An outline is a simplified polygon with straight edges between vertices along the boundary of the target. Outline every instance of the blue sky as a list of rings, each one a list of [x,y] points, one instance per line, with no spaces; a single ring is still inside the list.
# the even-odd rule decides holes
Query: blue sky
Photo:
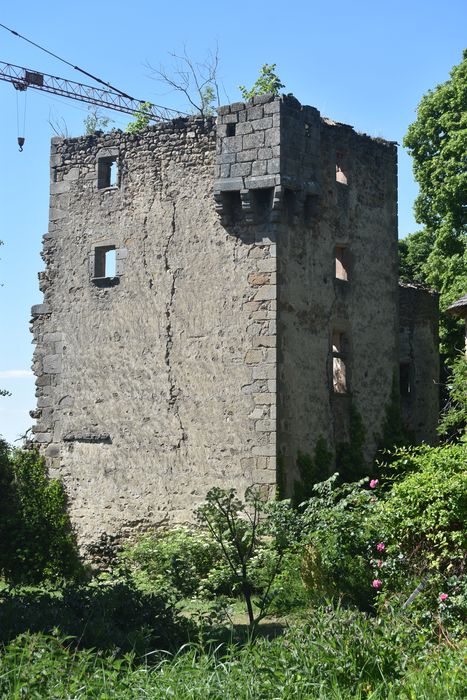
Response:
[[[286,89],[302,102],[317,107],[322,114],[355,126],[360,131],[400,142],[424,92],[447,79],[452,66],[460,62],[466,41],[467,5],[464,0],[398,0],[377,3],[364,0],[324,2],[315,0],[283,2],[213,2],[195,3],[182,0],[173,3],[142,0],[102,2],[83,0],[77,3],[23,0],[18,9],[15,3],[1,3],[0,22],[134,96],[182,109],[186,106],[152,78],[146,64],[170,66],[169,52],[186,50],[199,61],[218,43],[220,58],[219,76],[225,89],[225,102],[239,100],[238,84],[252,85],[263,62],[274,63]],[[25,133],[17,134],[17,96],[19,100],[22,133],[24,97],[9,84],[0,80],[0,239],[4,241],[0,254],[0,387],[9,388],[13,396],[0,399],[0,434],[12,442],[32,424],[27,411],[35,407],[34,379],[30,374],[32,350],[29,322],[31,305],[41,301],[36,272],[44,268],[40,255],[42,235],[47,231],[50,127],[48,121],[65,122],[69,135],[81,135],[87,110],[84,104],[28,90],[26,97]],[[82,82],[90,82],[75,71],[0,28],[0,60]],[[412,177],[410,159],[401,148],[399,159],[399,236],[417,229],[411,210],[417,190]],[[124,127],[128,120],[123,115],[110,113],[117,127]],[[24,152],[19,154],[16,142],[18,134],[26,137]]]

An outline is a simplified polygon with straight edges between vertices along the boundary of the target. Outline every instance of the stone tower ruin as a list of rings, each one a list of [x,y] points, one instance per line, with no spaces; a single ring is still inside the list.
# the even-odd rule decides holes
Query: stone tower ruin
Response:
[[[82,543],[91,543],[101,535],[189,520],[211,486],[235,487],[240,492],[256,483],[272,496],[276,488],[278,455],[289,493],[293,486],[297,453],[312,453],[319,437],[334,451],[338,443],[348,440],[351,412],[358,412],[366,431],[365,455],[371,461],[383,424],[399,362],[396,144],[357,133],[352,127],[322,118],[316,109],[301,105],[294,97],[266,95],[220,108],[218,119],[185,118],[159,124],[134,135],[119,132],[52,141],[50,227],[44,238],[45,271],[39,275],[45,303],[33,307],[34,369],[38,379],[35,439],[69,493],[72,517]],[[418,334],[417,356],[436,347],[436,330],[431,318],[417,324],[405,314],[407,325],[429,330]],[[417,405],[433,405],[436,358],[425,381],[417,386]],[[425,437],[433,434],[434,416],[428,411],[412,424]],[[417,373],[406,332],[407,361]]]

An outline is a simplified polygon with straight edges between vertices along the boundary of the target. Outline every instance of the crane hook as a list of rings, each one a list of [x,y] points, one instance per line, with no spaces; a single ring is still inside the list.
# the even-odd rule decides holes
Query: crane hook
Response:
[[[19,149],[20,153],[21,152],[23,151],[23,147],[25,142],[25,138],[23,137],[19,137],[17,138]]]

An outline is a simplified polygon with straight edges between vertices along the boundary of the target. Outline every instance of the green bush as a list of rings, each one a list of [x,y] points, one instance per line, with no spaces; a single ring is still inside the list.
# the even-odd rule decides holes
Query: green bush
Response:
[[[378,538],[387,542],[388,554],[406,558],[415,570],[437,572],[449,575],[461,574],[465,565],[465,552],[467,548],[467,532],[466,528],[467,514],[467,444],[458,444],[433,448],[425,446],[399,450],[391,466],[392,486],[383,499],[379,500],[373,519],[373,527],[380,533]]]
[[[314,486],[315,495],[307,503],[303,512],[303,532],[307,533],[303,540],[303,548],[302,575],[305,585],[315,598],[341,597],[366,609],[371,605],[374,591],[371,586],[371,546],[375,536],[375,528],[371,519],[371,514],[374,507],[374,495],[363,487],[366,480],[350,484],[337,485],[339,476],[336,472],[330,479]]]
[[[67,500],[62,484],[56,479],[50,479],[44,461],[35,450],[10,450],[5,442],[0,442],[0,572],[10,582],[36,583],[44,579],[56,579],[73,577],[81,573],[81,569],[76,547],[75,538],[67,512]]]
[[[186,640],[190,622],[177,616],[171,603],[166,596],[144,593],[127,580],[121,578],[112,580],[96,580],[86,585],[70,585],[54,588],[37,587],[6,589],[0,592],[0,642],[6,643],[25,632],[49,634],[58,629],[61,635],[74,637],[78,646],[110,651],[127,652],[133,651],[140,656],[157,648],[170,649]]]
[[[126,548],[121,556],[121,561],[128,567],[137,586],[142,590],[150,592],[166,591],[178,598],[197,596],[201,591],[219,594],[225,588],[229,588],[231,577],[221,564],[219,547],[207,534],[199,530],[180,527],[145,536],[135,544]]]

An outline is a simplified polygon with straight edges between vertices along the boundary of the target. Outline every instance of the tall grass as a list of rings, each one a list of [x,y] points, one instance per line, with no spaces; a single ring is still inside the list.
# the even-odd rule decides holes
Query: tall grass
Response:
[[[148,655],[144,663],[136,663],[134,656],[103,656],[91,650],[77,650],[70,640],[52,636],[24,634],[5,647],[0,659],[0,697],[10,700],[45,698],[52,700],[80,700],[86,698],[121,700],[172,698],[179,700],[332,700],[336,699],[407,700],[463,700],[467,695],[467,683],[462,661],[467,649],[467,644],[441,645],[430,639],[407,618],[398,616],[385,620],[369,618],[362,614],[331,607],[315,611],[305,625],[287,630],[283,637],[272,640],[260,639],[254,644],[236,645],[195,644],[185,645],[176,655],[160,652]]]

